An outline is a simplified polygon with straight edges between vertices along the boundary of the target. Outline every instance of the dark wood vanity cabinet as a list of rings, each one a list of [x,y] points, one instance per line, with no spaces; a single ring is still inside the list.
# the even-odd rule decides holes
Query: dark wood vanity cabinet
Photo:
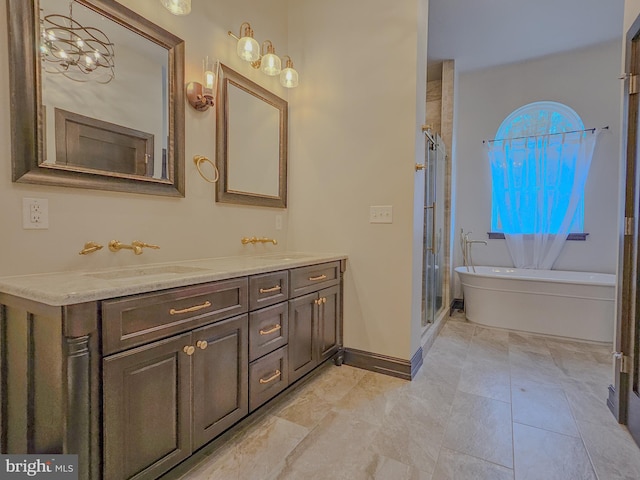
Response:
[[[104,360],[103,375],[104,401],[103,405],[104,479],[155,478],[189,456],[192,452],[191,439],[192,412],[191,405],[191,392],[192,360],[183,351],[184,345],[190,345],[192,335],[188,333],[111,356]]]
[[[156,479],[320,364],[339,353],[342,343],[342,275],[345,265],[344,260],[110,299],[56,307],[0,293],[0,364],[2,404],[0,411],[0,453],[71,453],[79,455],[79,478],[91,480]],[[55,335],[61,335],[61,342],[50,342]]]
[[[341,307],[340,262],[298,268],[291,271],[292,292],[300,294],[311,291],[296,298],[291,299],[289,303],[289,382],[293,383],[339,351],[341,340]]]
[[[103,363],[104,455],[104,479],[155,478],[165,472],[248,414],[248,361],[247,346],[248,318],[245,314],[183,334],[107,357]]]

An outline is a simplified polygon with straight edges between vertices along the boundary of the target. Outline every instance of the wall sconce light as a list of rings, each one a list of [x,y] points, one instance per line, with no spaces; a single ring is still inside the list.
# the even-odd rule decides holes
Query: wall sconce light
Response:
[[[269,76],[279,75],[281,71],[281,60],[275,53],[275,48],[270,40],[265,40],[262,45],[262,56],[257,61],[252,63],[253,68],[260,68],[262,72]],[[264,50],[266,44],[267,46],[267,52],[265,55]]]
[[[216,72],[213,71],[214,68],[212,62],[209,61],[209,57],[206,57],[203,61],[203,68],[204,84],[197,82],[191,82],[187,84],[187,98],[191,106],[192,106],[199,111],[204,111],[213,106],[215,102],[214,97],[215,85],[217,77],[217,68],[219,68],[219,63],[215,65]]]
[[[294,88],[298,86],[299,82],[298,72],[293,68],[293,62],[289,56],[285,55],[287,59],[286,64],[286,68],[281,71],[280,76],[280,82],[284,87],[289,88]]]
[[[191,0],[160,0],[161,4],[174,15],[188,15],[191,10]]]
[[[267,75],[272,76],[280,75],[280,84],[287,88],[293,88],[298,86],[298,73],[293,67],[293,62],[289,56],[285,54],[286,62],[286,68],[282,70],[282,61],[275,53],[275,48],[270,40],[265,40],[262,44],[262,50],[258,43],[253,37],[253,30],[248,22],[244,22],[240,28],[240,38],[228,30],[228,35],[237,40],[237,53],[240,58],[251,63],[252,67],[260,70]]]
[[[248,62],[257,62],[260,58],[260,45],[253,37],[253,31],[250,24],[247,22],[243,22],[240,27],[240,37],[236,36],[230,31],[227,33],[238,41],[236,52],[240,58]]]

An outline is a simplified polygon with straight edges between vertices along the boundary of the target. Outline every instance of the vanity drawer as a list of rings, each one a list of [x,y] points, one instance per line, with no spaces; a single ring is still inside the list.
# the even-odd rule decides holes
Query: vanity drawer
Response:
[[[103,355],[106,355],[173,335],[212,322],[247,312],[248,308],[248,281],[246,277],[153,293],[132,296],[102,302]]]
[[[291,270],[291,277],[290,281],[291,285],[291,298],[295,297],[340,283],[340,261],[297,268]]]
[[[249,360],[252,361],[270,352],[287,344],[288,340],[288,302],[284,302],[250,313],[249,328]]]
[[[287,300],[289,292],[288,289],[288,272],[287,270],[251,276],[249,279],[249,309],[254,310],[281,302]]]
[[[263,357],[249,365],[249,410],[253,411],[261,405],[266,402],[285,389],[288,385],[288,356],[287,345]]]

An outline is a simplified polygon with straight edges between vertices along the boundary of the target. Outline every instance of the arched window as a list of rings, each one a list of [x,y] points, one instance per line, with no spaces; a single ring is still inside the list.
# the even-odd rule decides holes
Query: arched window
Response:
[[[518,171],[538,147],[543,135],[584,130],[584,125],[579,115],[571,108],[560,103],[548,101],[541,101],[525,105],[517,109],[505,118],[494,137],[499,141],[503,139],[521,139],[521,141],[504,143],[508,151],[505,157],[511,161],[509,180],[505,187],[505,179],[497,168],[492,169],[493,180],[491,228],[492,232],[517,233],[530,233],[528,223],[534,223],[534,219],[524,219],[519,226],[522,231],[505,231],[505,226],[509,223],[500,217],[500,213],[505,211],[500,202],[504,202],[514,190],[520,193],[528,191],[522,198],[536,198],[536,192],[545,189],[559,190],[560,195],[565,191],[569,196],[573,185],[569,184],[572,177],[571,172],[558,172],[556,168],[545,169],[545,162],[535,173],[525,174]],[[579,202],[569,230],[573,233],[582,233],[584,221],[584,197]],[[555,225],[559,225],[563,220],[565,212],[557,210],[551,212],[551,231],[557,231]],[[532,217],[539,214],[537,210],[527,207]],[[567,162],[562,168],[573,168],[573,164]],[[495,175],[501,175],[499,182]],[[562,134],[555,138],[560,141]],[[553,148],[549,148],[549,152],[553,152]],[[550,140],[555,137],[545,137]]]

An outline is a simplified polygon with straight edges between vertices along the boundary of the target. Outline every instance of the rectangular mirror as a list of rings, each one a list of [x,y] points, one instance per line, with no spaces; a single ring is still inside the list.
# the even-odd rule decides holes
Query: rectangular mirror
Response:
[[[285,208],[287,203],[287,176],[288,106],[287,102],[224,65],[220,65],[218,84],[217,111],[217,159],[220,176],[217,186],[216,197],[217,202]]]
[[[12,123],[13,181],[184,197],[184,41],[112,0],[30,0],[22,2],[7,2],[8,9]]]

